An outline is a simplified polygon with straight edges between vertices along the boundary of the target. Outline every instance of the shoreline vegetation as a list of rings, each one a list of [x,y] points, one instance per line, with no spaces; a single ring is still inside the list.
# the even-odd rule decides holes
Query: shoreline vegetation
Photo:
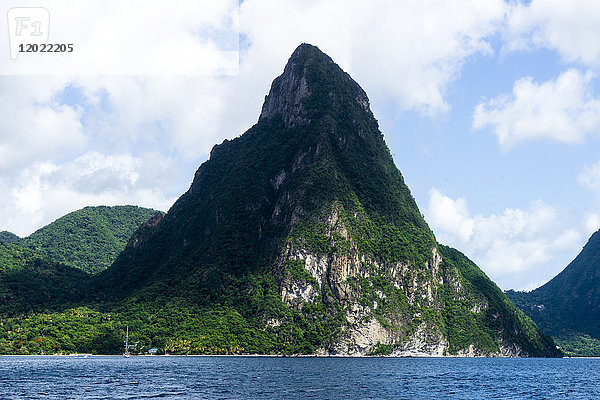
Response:
[[[315,354],[311,355],[303,354],[292,354],[288,355],[278,354],[157,354],[153,355],[149,354],[131,354],[130,358],[183,357],[229,357],[236,358],[243,357],[258,358],[262,357],[267,358],[355,358],[359,359],[364,358],[404,358],[408,359],[412,358],[417,359],[518,359],[524,357],[492,356],[462,356],[452,355],[442,356],[425,354],[419,355],[347,355],[339,354],[333,355]],[[1,354],[0,358],[15,357],[46,357],[50,358],[63,357],[78,358],[101,357],[125,358],[121,355],[117,354],[96,354],[77,353],[73,354],[32,354],[28,355],[22,354]],[[600,357],[590,357],[586,356],[576,357],[571,357],[565,356],[564,359],[600,359]],[[547,357],[526,357],[537,359],[547,359]]]

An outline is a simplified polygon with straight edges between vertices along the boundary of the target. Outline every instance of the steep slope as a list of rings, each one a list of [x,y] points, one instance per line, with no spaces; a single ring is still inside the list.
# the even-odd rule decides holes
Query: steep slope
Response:
[[[50,260],[77,268],[89,273],[96,273],[107,268],[116,258],[123,249],[132,233],[143,223],[158,212],[155,210],[133,206],[99,206],[97,207],[86,207],[80,210],[69,213],[35,232],[29,236],[20,240],[19,244],[32,250]]]
[[[596,231],[591,237],[577,257],[559,274],[543,286],[531,292],[507,292],[510,298],[546,332],[557,338],[567,346],[569,351],[577,355],[600,355],[600,327],[600,231]],[[588,344],[572,342],[568,337],[579,336],[583,334],[597,340],[588,340]],[[583,345],[588,348],[577,348]],[[585,353],[590,351],[594,353]]]
[[[137,231],[113,265],[95,278],[96,292],[108,293],[111,299],[135,307],[140,304],[183,304],[207,315],[217,310],[235,315],[235,325],[227,329],[248,332],[254,337],[240,342],[237,334],[235,351],[290,352],[341,354],[433,354],[557,356],[552,340],[542,334],[473,263],[457,251],[438,245],[395,165],[370,108],[366,93],[327,56],[314,46],[303,44],[294,51],[281,76],[274,80],[257,123],[240,137],[213,147],[209,160],[200,166],[189,189],[164,217],[154,218]],[[207,351],[197,337],[185,346],[187,352]],[[211,337],[226,333],[210,332]]]

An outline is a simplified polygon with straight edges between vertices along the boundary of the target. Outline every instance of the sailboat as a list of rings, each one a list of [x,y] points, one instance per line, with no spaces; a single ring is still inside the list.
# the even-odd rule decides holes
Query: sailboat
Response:
[[[125,351],[124,349],[123,357],[127,358],[131,357],[130,356],[128,341],[128,325],[127,328],[126,334],[125,347]]]

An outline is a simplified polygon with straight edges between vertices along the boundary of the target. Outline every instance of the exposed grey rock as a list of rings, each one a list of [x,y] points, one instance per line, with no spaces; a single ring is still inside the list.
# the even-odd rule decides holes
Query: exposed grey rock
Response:
[[[283,74],[274,80],[269,93],[265,98],[261,113],[259,117],[259,121],[268,119],[280,115],[284,122],[286,127],[292,127],[301,124],[307,124],[309,120],[303,117],[303,111],[302,100],[310,94],[305,76],[306,70],[306,65],[299,65],[298,54],[302,49],[298,48],[291,58],[289,63],[285,67]]]

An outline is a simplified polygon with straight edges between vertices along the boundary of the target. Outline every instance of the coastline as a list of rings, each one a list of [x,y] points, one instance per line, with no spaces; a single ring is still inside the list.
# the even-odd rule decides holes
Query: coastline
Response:
[[[426,355],[377,355],[373,356],[361,355],[347,355],[339,354],[333,355],[313,354],[307,355],[303,354],[293,355],[271,354],[195,354],[191,355],[181,354],[163,354],[153,355],[141,354],[137,355],[133,354],[129,358],[186,357],[226,357],[249,358],[338,358],[342,359],[347,358],[363,358],[367,359],[374,358],[389,358],[434,359],[552,359],[549,357],[509,357],[487,356],[464,356],[460,355],[454,356]],[[18,354],[10,354],[0,355],[0,358],[5,357],[45,357],[52,358],[59,357],[78,358],[101,357],[118,357],[125,358],[120,354],[100,354],[74,353],[72,354],[34,354],[30,355]],[[565,357],[562,359],[600,359],[600,357]]]

